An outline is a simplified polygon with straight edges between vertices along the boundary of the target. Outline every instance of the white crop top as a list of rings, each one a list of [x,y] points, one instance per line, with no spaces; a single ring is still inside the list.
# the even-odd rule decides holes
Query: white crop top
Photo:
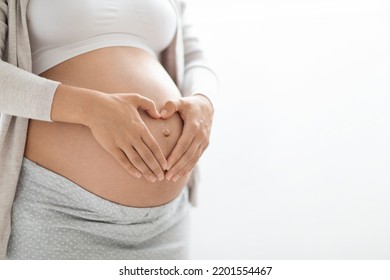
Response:
[[[158,57],[161,51],[167,47],[173,38],[176,30],[177,20],[174,8],[169,0],[30,0],[28,5],[27,16],[32,55],[33,73],[39,74],[64,61],[81,54],[104,47],[117,46],[129,46],[143,49]]]

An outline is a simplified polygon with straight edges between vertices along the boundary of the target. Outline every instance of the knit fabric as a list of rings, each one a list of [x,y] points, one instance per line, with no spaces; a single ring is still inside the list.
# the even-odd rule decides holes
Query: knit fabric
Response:
[[[188,231],[189,215],[188,188],[184,188],[180,195],[172,201],[161,206],[146,208],[129,207],[112,202],[98,196],[86,190],[69,180],[24,158],[12,213],[12,230],[7,252],[7,259],[139,259],[188,259],[188,248],[189,240]]]

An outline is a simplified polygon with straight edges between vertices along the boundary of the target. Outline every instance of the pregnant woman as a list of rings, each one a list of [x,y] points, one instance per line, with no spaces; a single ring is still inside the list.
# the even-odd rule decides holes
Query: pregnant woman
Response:
[[[62,0],[1,0],[0,5],[0,103],[1,120],[0,127],[0,256],[12,259],[183,259],[188,257],[188,222],[189,200],[196,184],[194,167],[207,146],[212,122],[213,108],[210,96],[216,92],[217,82],[184,15],[185,6],[182,1],[166,0],[100,0],[96,1]]]

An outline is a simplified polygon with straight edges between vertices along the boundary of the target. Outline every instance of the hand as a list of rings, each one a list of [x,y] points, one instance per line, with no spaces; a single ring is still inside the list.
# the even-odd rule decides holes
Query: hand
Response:
[[[194,167],[205,150],[208,146],[212,123],[213,113],[213,108],[211,103],[207,97],[199,94],[188,97],[180,98],[182,99],[167,101],[161,112],[162,119],[167,119],[172,116],[175,112],[179,113],[184,123],[183,132],[172,152],[167,160],[168,166],[168,171],[165,176],[166,179],[176,181],[182,176],[186,176]]]
[[[88,113],[90,116],[87,123],[98,143],[116,159],[120,165],[136,178],[140,178],[142,175],[150,182],[160,181],[164,180],[164,172],[167,168],[167,162],[160,147],[144,123],[139,114],[138,109],[142,109],[152,117],[157,119],[161,117],[153,101],[138,94],[102,94],[94,106],[89,106],[93,111]]]

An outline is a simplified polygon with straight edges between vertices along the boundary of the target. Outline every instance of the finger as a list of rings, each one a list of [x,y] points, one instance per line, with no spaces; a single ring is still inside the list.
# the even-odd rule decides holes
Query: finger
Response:
[[[154,118],[161,118],[161,115],[157,109],[155,103],[150,99],[143,96],[138,96],[137,107],[143,110],[148,113],[148,115]]]
[[[142,142],[137,146],[134,147],[143,160],[144,162],[148,167],[154,174],[158,179],[160,181],[164,180],[164,172],[153,154],[146,145]]]
[[[161,117],[164,119],[166,119],[172,116],[175,112],[179,111],[182,105],[182,101],[178,99],[176,100],[170,100],[166,102],[161,112]]]
[[[199,144],[194,141],[193,141],[191,146],[189,148],[177,162],[169,171],[166,175],[167,180],[171,180],[173,177],[177,175],[179,171],[185,167],[194,157],[199,147]]]
[[[194,156],[188,163],[188,164],[174,175],[172,179],[173,182],[177,182],[180,178],[180,177],[184,177],[188,175],[193,169],[199,160],[205,149],[201,146],[199,146]]]
[[[124,150],[124,151],[126,155],[130,161],[134,166],[136,168],[140,171],[146,180],[150,182],[156,182],[157,180],[156,176],[154,175],[145,163],[142,158],[134,148],[135,147],[131,147]]]
[[[173,150],[169,156],[167,160],[168,165],[168,169],[166,170],[170,170],[177,162],[189,148],[194,138],[193,139],[193,134],[188,128],[185,124],[183,130],[182,134]]]
[[[161,148],[155,139],[147,129],[147,133],[145,133],[142,137],[142,139],[143,141],[153,154],[154,156],[157,160],[163,171],[167,170],[168,165],[167,162],[167,161],[161,149]]]
[[[110,152],[123,168],[132,175],[137,178],[139,178],[143,175],[139,172],[139,170],[134,167],[131,163],[126,155],[123,151],[119,149],[114,149],[116,150],[110,151]]]

